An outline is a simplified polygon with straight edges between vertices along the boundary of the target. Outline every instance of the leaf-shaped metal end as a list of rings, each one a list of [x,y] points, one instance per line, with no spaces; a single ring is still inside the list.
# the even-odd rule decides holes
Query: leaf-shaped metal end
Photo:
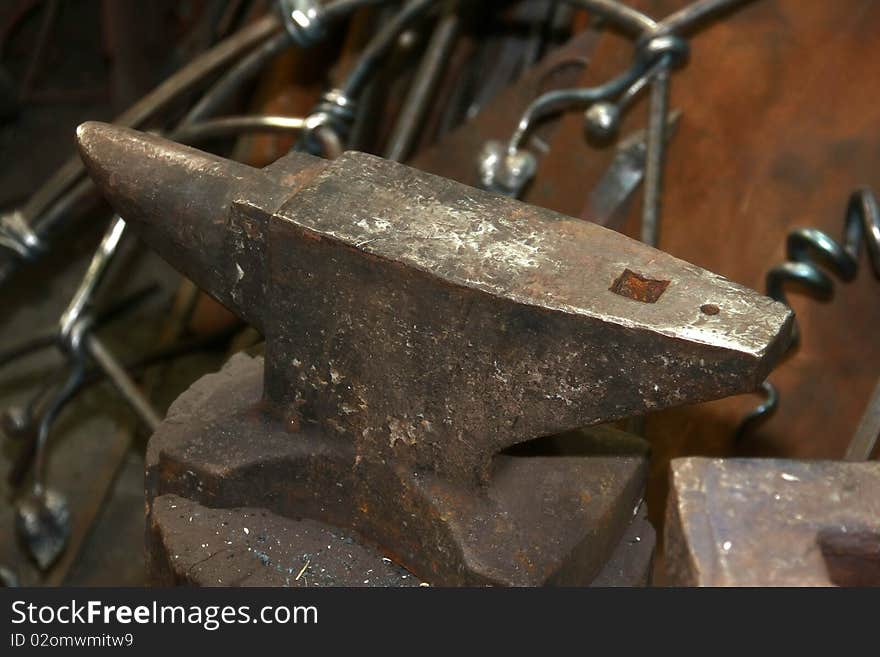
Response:
[[[0,566],[0,587],[7,588],[17,587],[20,586],[20,581],[15,571],[5,566]]]
[[[50,489],[46,489],[40,494],[33,493],[18,500],[16,512],[16,529],[26,549],[39,568],[44,571],[54,564],[67,547],[70,534],[70,513],[66,500],[62,494]]]

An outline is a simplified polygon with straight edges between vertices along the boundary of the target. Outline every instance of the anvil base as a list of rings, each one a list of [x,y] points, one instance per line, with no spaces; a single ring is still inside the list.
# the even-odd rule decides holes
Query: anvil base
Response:
[[[174,403],[168,416],[151,439],[147,455],[147,550],[150,580],[155,584],[323,586],[494,585],[638,585],[648,583],[654,546],[654,531],[645,519],[642,501],[647,469],[647,447],[640,439],[604,426],[536,441],[497,456],[487,485],[446,481],[429,472],[413,472],[392,463],[355,456],[354,446],[309,427],[290,428],[261,405],[263,360],[237,355],[219,373],[204,377]]]

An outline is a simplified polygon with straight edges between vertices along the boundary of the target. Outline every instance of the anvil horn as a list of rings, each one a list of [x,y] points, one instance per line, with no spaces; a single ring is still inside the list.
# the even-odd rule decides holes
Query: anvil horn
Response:
[[[227,249],[230,227],[230,209],[235,201],[258,197],[269,207],[282,204],[295,188],[297,174],[311,165],[320,164],[321,160],[304,154],[292,154],[284,159],[286,166],[282,173],[271,167],[261,170],[175,143],[154,135],[97,122],[86,122],[77,128],[77,140],[82,159],[91,177],[111,205],[136,231],[141,238],[173,266],[253,326],[262,329],[262,290],[255,290],[256,295],[232,295],[236,280],[245,277],[262,279],[262,273],[242,271],[246,259],[229,262]],[[250,263],[262,268],[264,263]]]

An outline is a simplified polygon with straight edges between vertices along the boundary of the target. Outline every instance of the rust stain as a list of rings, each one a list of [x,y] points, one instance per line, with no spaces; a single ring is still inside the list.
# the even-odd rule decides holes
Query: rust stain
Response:
[[[614,282],[609,289],[614,293],[644,303],[656,303],[669,285],[670,281],[652,279],[632,271],[627,268]]]

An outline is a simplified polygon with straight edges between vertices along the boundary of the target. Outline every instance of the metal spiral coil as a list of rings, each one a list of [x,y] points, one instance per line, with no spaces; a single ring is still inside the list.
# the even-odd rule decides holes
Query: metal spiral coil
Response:
[[[861,188],[851,195],[847,206],[844,223],[843,239],[840,243],[821,230],[813,228],[796,229],[789,234],[786,243],[787,261],[773,268],[767,273],[766,286],[768,296],[790,306],[785,291],[786,282],[795,282],[821,300],[828,300],[833,296],[834,284],[831,276],[819,267],[823,265],[845,282],[852,281],[857,275],[860,252],[864,240],[872,268],[876,276],[880,279],[880,206],[874,193],[869,188]],[[766,381],[761,386],[766,400],[742,420],[736,432],[736,438],[740,439],[755,425],[767,419],[777,409],[779,396],[773,383]],[[799,329],[795,322],[790,350],[796,347],[800,339]]]

